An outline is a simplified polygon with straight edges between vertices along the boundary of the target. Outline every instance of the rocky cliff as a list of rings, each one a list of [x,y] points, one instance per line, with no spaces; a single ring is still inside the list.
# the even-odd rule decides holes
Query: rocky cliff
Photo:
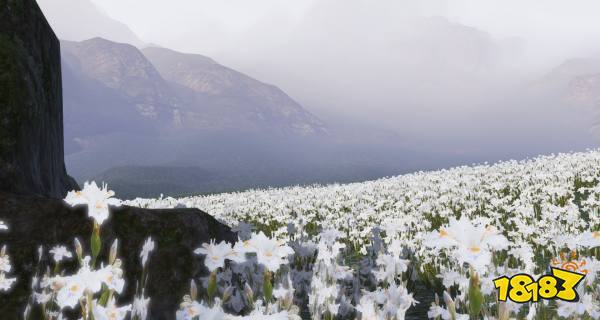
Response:
[[[0,0],[0,184],[0,190],[54,197],[62,197],[67,191],[76,187],[76,182],[67,175],[64,164],[60,53],[59,42],[34,0]]]
[[[43,270],[50,266],[47,254],[38,266],[37,258],[39,245],[47,251],[50,247],[61,244],[73,247],[73,238],[78,237],[88,249],[91,223],[84,208],[69,208],[61,199],[68,190],[77,188],[75,181],[68,176],[65,169],[63,151],[63,120],[60,55],[59,43],[34,0],[0,0],[0,220],[10,225],[10,231],[0,234],[0,245],[6,245],[8,254],[12,259],[11,277],[18,278],[15,287],[7,293],[0,293],[0,319],[20,319],[31,296],[31,279],[39,266]],[[156,248],[151,257],[147,295],[152,298],[149,319],[173,319],[180,299],[187,290],[191,278],[197,278],[206,272],[200,259],[192,253],[194,249],[211,239],[233,241],[235,236],[228,227],[220,223],[204,212],[192,209],[150,210],[126,207],[113,210],[111,219],[103,226],[104,256],[109,244],[117,237],[120,241],[120,253],[127,282],[122,298],[130,303],[135,290],[136,281],[142,274],[139,253],[146,238],[152,236],[156,243]]]

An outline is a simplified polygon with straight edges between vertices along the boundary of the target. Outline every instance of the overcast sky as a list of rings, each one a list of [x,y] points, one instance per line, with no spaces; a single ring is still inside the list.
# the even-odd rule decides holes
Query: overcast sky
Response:
[[[177,50],[207,55],[221,63],[281,88],[305,107],[330,124],[370,126],[394,131],[406,139],[420,145],[426,142],[460,152],[464,149],[478,149],[492,141],[508,150],[519,149],[529,150],[541,140],[550,137],[557,149],[588,143],[586,132],[592,117],[555,99],[536,100],[528,96],[531,83],[547,83],[544,77],[566,60],[581,57],[599,57],[600,39],[600,0],[504,0],[500,1],[468,0],[171,0],[91,0],[107,14],[126,25],[144,41]],[[37,0],[47,9],[54,8],[51,20],[67,24],[63,30],[77,30],[84,22],[72,21],[71,2],[84,0]]]
[[[270,23],[270,32],[277,33],[280,27],[286,28],[298,21],[318,2],[326,2],[330,0],[170,0],[166,2],[162,0],[92,0],[111,16],[125,23],[145,41],[163,43],[183,49],[197,47],[190,43],[189,34],[190,30],[196,30],[208,53],[213,53],[226,43],[243,34],[258,23]],[[518,37],[526,39],[538,46],[546,46],[550,50],[570,53],[598,47],[590,40],[600,37],[600,21],[597,14],[600,10],[600,1],[590,0],[505,0],[501,1],[469,0],[428,0],[408,1],[396,0],[400,7],[411,14],[434,15],[441,15],[460,23],[479,28],[499,37]],[[390,0],[364,1],[373,7]]]

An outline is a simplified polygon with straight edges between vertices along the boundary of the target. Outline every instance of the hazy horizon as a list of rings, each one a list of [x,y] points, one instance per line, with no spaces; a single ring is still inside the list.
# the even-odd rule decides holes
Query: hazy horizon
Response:
[[[308,109],[329,119],[343,116],[338,112],[343,109],[349,119],[365,121],[365,114],[353,117],[343,104],[345,97],[339,97],[340,92],[350,96],[348,100],[361,101],[352,96],[352,90],[344,90],[348,75],[338,70],[347,68],[345,63],[372,70],[355,70],[357,76],[380,77],[381,81],[371,81],[362,89],[368,96],[372,86],[386,82],[391,88],[382,92],[373,92],[369,99],[389,100],[388,94],[403,87],[388,84],[393,81],[414,78],[416,73],[426,79],[439,75],[423,69],[422,61],[413,61],[427,49],[451,49],[452,43],[432,48],[417,48],[426,41],[443,41],[452,26],[463,27],[482,39],[465,40],[482,42],[479,48],[467,48],[431,57],[433,67],[438,63],[462,68],[465,62],[471,63],[478,75],[533,81],[567,59],[593,56],[599,51],[600,46],[589,40],[600,37],[600,24],[593,13],[600,9],[600,3],[584,0],[567,3],[560,1],[507,1],[501,2],[460,0],[456,1],[429,0],[425,1],[404,1],[384,0],[374,3],[362,0],[304,0],[285,2],[270,0],[243,1],[239,0],[170,1],[168,5],[161,1],[113,0],[91,0],[95,5],[107,15],[129,27],[143,42],[162,46],[179,51],[202,54],[266,82],[279,86],[298,100]],[[39,0],[45,10],[70,5],[70,0]],[[445,26],[423,26],[421,19],[443,16],[449,23]],[[400,77],[387,75],[396,71],[411,73]],[[399,51],[403,45],[414,48],[414,52]],[[412,63],[416,65],[411,71],[402,66]],[[56,15],[71,13],[67,10],[59,10]],[[455,45],[472,46],[467,42]],[[385,123],[388,129],[398,130]],[[458,57],[464,61],[451,61]]]
[[[61,39],[80,41],[95,35],[140,46],[156,45],[182,52],[205,55],[224,65],[282,89],[305,108],[334,128],[357,135],[382,134],[372,132],[392,132],[395,136],[388,146],[405,155],[406,163],[428,158],[426,167],[526,157],[543,153],[578,150],[596,146],[599,140],[595,128],[598,118],[597,94],[591,83],[582,90],[572,84],[579,76],[600,74],[600,64],[591,59],[600,58],[600,42],[590,41],[600,38],[600,22],[594,15],[600,8],[600,3],[586,0],[565,3],[561,1],[453,1],[431,0],[424,1],[304,0],[283,2],[279,0],[204,0],[200,1],[176,0],[167,3],[156,0],[93,0],[95,7],[86,1],[62,0],[38,0]],[[73,28],[85,21],[86,15],[94,16],[95,23],[86,24],[86,28]]]

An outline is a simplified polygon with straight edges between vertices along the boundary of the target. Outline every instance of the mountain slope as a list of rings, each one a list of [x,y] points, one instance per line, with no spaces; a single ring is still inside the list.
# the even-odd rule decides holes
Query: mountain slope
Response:
[[[208,58],[198,55],[188,55],[165,49],[155,48],[144,49],[144,54],[132,45],[112,42],[101,38],[95,38],[80,42],[63,41],[62,45],[64,65],[69,68],[75,83],[67,82],[66,90],[69,96],[77,94],[81,95],[82,90],[71,90],[71,86],[81,86],[81,82],[87,82],[90,91],[96,91],[101,88],[112,92],[105,92],[104,99],[113,100],[111,104],[116,100],[121,100],[121,104],[129,104],[129,109],[134,109],[150,123],[155,122],[154,126],[164,129],[175,129],[186,131],[208,129],[224,129],[231,128],[261,132],[268,131],[298,135],[322,134],[326,132],[325,125],[277,87],[265,84],[219,64]],[[86,108],[87,104],[79,100],[78,107]],[[99,100],[94,98],[94,103],[98,104]]]
[[[284,132],[303,135],[308,134],[319,134],[327,132],[323,123],[311,114],[277,87],[260,82],[234,70],[221,65],[209,58],[195,54],[185,54],[163,48],[152,47],[143,49],[143,53],[154,65],[166,80],[175,83],[192,91],[193,95],[192,99],[195,105],[211,106],[203,109],[204,113],[226,113],[229,119],[237,118],[251,125],[276,128]],[[183,119],[196,116],[197,109],[189,109]]]
[[[575,76],[568,84],[568,92],[570,100],[576,103],[597,108],[600,107],[600,72]]]
[[[67,64],[82,77],[99,82],[104,86],[113,90],[115,94],[128,98],[128,103],[138,111],[141,115],[150,119],[166,121],[171,118],[174,109],[180,104],[179,100],[168,84],[160,75],[154,67],[137,48],[128,44],[117,43],[100,38],[94,38],[81,42],[74,42],[62,41],[62,48],[64,52],[63,57]]]
[[[600,59],[594,58],[573,58],[565,61],[551,70],[532,84],[530,89],[535,93],[542,94],[548,94],[560,96],[563,98],[567,98],[572,94],[570,94],[572,83],[576,78],[593,74],[600,73]]]
[[[328,134],[323,123],[275,86],[265,84],[221,65],[208,58],[197,55],[187,55],[164,49],[152,48],[142,52],[134,46],[98,38],[78,42],[62,41],[62,54],[64,92],[66,149],[69,167],[80,180],[88,179],[110,168],[128,166],[199,166],[207,170],[228,168],[240,172],[251,170],[252,165],[278,162],[283,163],[300,162],[289,157],[300,157],[302,146],[311,145],[308,141]]]
[[[592,56],[592,57],[570,59],[565,61],[551,70],[542,77],[536,81],[528,88],[528,92],[539,98],[548,100],[548,104],[558,103],[563,108],[575,108],[581,112],[587,112],[591,111],[597,114],[600,109],[600,58]]]

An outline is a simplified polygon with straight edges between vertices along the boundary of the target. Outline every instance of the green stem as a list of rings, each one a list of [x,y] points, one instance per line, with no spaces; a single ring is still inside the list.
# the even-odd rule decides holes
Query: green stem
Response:
[[[100,227],[97,222],[94,222],[94,227],[91,238],[91,244],[92,256],[91,269],[95,268],[96,262],[100,252],[102,244],[101,242],[100,233]]]

